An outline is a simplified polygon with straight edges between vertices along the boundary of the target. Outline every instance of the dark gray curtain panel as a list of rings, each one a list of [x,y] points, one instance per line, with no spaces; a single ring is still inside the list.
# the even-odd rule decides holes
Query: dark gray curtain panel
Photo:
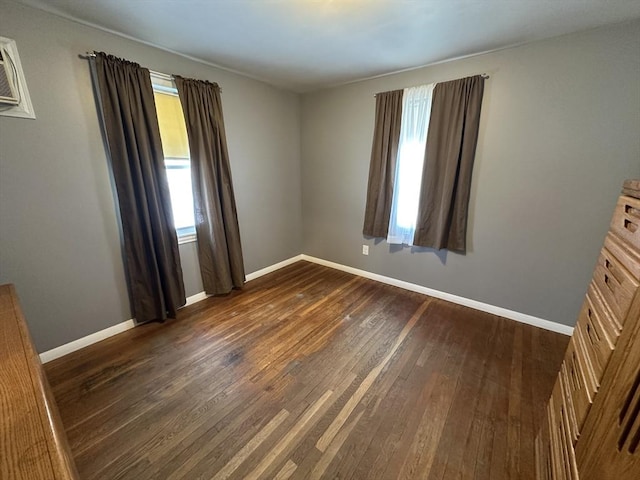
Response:
[[[430,124],[427,139],[417,222],[413,244],[415,245],[466,253],[466,232],[468,207],[472,173],[478,135],[482,100],[484,88],[484,79],[480,75],[437,84],[434,89]]]
[[[207,294],[222,294],[243,286],[245,279],[239,227],[226,140],[220,91],[218,85],[210,82],[183,78],[176,75],[175,80],[184,113],[190,150],[198,254],[204,289]]]
[[[138,322],[175,318],[177,309],[186,303],[178,245],[174,224],[155,105],[149,71],[134,63],[96,52],[96,57],[91,62],[103,124],[117,195],[122,226],[125,265],[129,284],[133,313]]]
[[[376,107],[374,133],[370,163],[363,234],[369,236],[387,238],[393,195],[393,190],[401,123],[403,90],[396,90],[376,94]]]

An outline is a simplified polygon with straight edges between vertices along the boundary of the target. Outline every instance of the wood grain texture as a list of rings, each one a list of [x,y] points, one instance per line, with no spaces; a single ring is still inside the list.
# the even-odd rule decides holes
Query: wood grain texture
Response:
[[[631,480],[640,478],[640,212],[640,200],[623,195],[619,198],[605,243],[595,268],[593,278],[546,410],[546,418],[536,439],[536,471],[538,480]],[[638,180],[625,182],[625,190],[637,190]]]
[[[287,480],[293,473],[297,467],[295,463],[294,463],[290,460],[288,460],[285,464],[281,470],[274,478],[274,480]]]
[[[623,194],[631,197],[640,199],[640,179],[629,179],[624,182],[623,187]]]
[[[279,414],[275,417],[234,456],[213,478],[213,480],[226,480],[246,459],[256,448],[270,436],[273,431],[290,413],[285,410],[281,410]]]
[[[1,285],[0,290],[0,477],[4,480],[18,479],[33,480],[43,479],[50,480],[78,478],[76,472],[60,419],[39,359],[33,347],[26,323],[20,308],[15,290],[12,285]]]
[[[636,291],[628,308],[623,309],[626,318],[619,319],[618,324],[624,325],[609,361],[599,378],[600,390],[595,398],[580,437],[575,446],[575,452],[580,478],[586,480],[602,480],[635,479],[640,478],[640,393],[640,292]],[[605,301],[605,308],[612,312],[621,311],[610,307]],[[596,359],[591,358],[593,364]]]
[[[198,478],[259,479],[351,478],[356,479],[534,479],[534,438],[567,343],[567,337],[310,263],[299,262],[255,280],[228,296],[211,298],[181,310],[177,321],[141,326],[47,364],[47,369],[82,479],[194,479]]]

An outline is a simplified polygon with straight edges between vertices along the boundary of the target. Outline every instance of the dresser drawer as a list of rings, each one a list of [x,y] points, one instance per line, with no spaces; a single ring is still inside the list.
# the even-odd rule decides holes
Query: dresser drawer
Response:
[[[585,353],[589,361],[598,387],[607,364],[614,349],[615,343],[618,337],[617,330],[613,321],[605,309],[600,298],[594,288],[590,288],[588,292],[582,308],[580,312],[576,326],[576,334],[580,334],[585,349]]]
[[[547,411],[550,431],[549,435],[551,447],[551,463],[554,480],[578,480],[578,475],[574,449],[570,437],[568,429],[568,422],[566,408],[561,393],[558,388],[555,388],[549,403]]]
[[[566,402],[569,406],[568,413],[575,417],[570,419],[575,426],[576,434],[580,431],[593,401],[594,395],[594,388],[588,383],[587,369],[585,365],[585,360],[582,356],[582,351],[578,349],[575,336],[573,336],[569,343],[561,369],[562,383],[566,388],[565,396]]]
[[[564,462],[562,455],[559,436],[556,427],[556,397],[552,394],[547,406],[547,410],[546,412],[549,431],[550,447],[550,454],[552,477],[555,480],[567,480],[565,473]]]
[[[638,289],[639,283],[615,256],[605,247],[602,250],[595,269],[592,282],[600,296],[612,314],[611,318],[615,325],[618,336],[623,326],[635,295]]]
[[[545,418],[535,442],[536,472],[536,480],[554,480],[551,453],[551,444],[549,434],[549,425],[548,418]]]
[[[588,395],[592,402],[598,390],[600,378],[596,376],[592,363],[587,352],[587,349],[585,345],[585,340],[580,329],[575,329],[573,337],[578,360],[582,369],[583,377],[584,377]]]
[[[563,460],[564,471],[565,477],[569,480],[579,480],[579,476],[578,471],[574,448],[569,436],[567,415],[564,403],[559,410],[559,414],[556,418],[556,428],[558,431],[558,437],[560,441],[560,447]]]
[[[635,279],[640,283],[640,251],[634,249],[628,244],[612,233],[610,232],[605,238],[604,246],[626,269],[631,275]]]
[[[575,411],[574,409],[572,397],[567,382],[566,366],[563,364],[559,373],[558,378],[559,383],[564,405],[566,406],[569,431],[569,435],[572,445],[575,446],[579,437],[580,432]]]
[[[588,393],[592,403],[599,389],[601,377],[596,374],[592,361],[587,352],[587,348],[585,345],[585,340],[580,329],[575,329],[573,337],[575,341],[576,349],[578,353],[578,358],[582,366]]]
[[[621,196],[619,199],[615,209],[610,228],[616,235],[631,245],[636,249],[640,249],[640,200],[627,196]]]

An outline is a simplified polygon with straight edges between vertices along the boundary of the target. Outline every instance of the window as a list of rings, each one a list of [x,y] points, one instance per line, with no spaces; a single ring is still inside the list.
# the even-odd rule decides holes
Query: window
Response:
[[[399,143],[398,150],[390,220],[387,241],[392,244],[401,244],[412,245],[414,236],[417,216],[425,151],[431,108],[434,84],[404,89]]]
[[[195,225],[190,160],[187,133],[181,105],[173,80],[169,76],[153,73],[151,74],[163,150],[165,157],[165,164],[170,192],[175,227],[181,244],[195,239]]]
[[[191,172],[189,159],[175,158],[169,158],[165,157],[165,163],[171,198],[174,222],[179,238],[190,235],[195,235],[195,226],[191,177]]]

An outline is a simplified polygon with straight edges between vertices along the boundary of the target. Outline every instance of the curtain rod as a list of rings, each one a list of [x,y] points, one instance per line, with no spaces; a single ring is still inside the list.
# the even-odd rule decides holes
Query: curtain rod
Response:
[[[485,80],[490,78],[490,75],[486,74],[487,73],[478,74],[484,79],[486,79]],[[378,95],[377,93],[372,96],[376,97]],[[437,83],[444,83],[442,82],[434,82]],[[412,88],[410,87],[404,87],[407,88]],[[385,93],[383,92],[378,92],[381,93]],[[446,82],[447,80],[443,81]],[[461,77],[464,78],[466,77]]]
[[[173,75],[155,71],[151,70],[149,70],[150,73],[155,76],[163,78],[169,80],[174,80],[174,76]],[[87,60],[91,58],[95,58],[96,54],[92,52],[87,52],[84,54],[78,54],[79,58],[85,59]],[[222,88],[218,87],[220,89],[220,93],[222,93]]]
[[[151,74],[167,79],[171,79],[171,80],[175,79],[173,75],[167,74],[160,72],[149,70]],[[79,58],[86,59],[95,58],[96,54],[92,52],[87,52],[84,54],[79,54]]]

